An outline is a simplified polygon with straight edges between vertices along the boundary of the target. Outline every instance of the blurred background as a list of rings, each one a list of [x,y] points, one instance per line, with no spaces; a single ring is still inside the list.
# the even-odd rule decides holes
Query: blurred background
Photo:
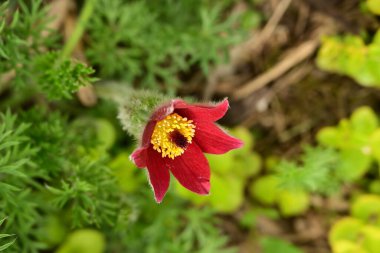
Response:
[[[34,253],[170,252],[175,253],[380,253],[380,128],[378,116],[380,105],[380,0],[156,0],[7,0],[0,4],[0,251]],[[219,101],[228,96],[231,108],[219,123],[233,135],[244,141],[245,147],[219,156],[207,155],[211,169],[211,193],[208,197],[193,194],[173,180],[167,195],[161,204],[156,204],[144,170],[137,169],[128,158],[137,142],[124,131],[117,117],[117,106],[96,87],[116,84],[134,89],[145,89],[170,96],[202,101]]]

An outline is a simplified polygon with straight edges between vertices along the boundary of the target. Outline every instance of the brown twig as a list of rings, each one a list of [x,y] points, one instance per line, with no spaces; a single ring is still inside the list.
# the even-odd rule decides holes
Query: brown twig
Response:
[[[273,14],[265,26],[260,32],[255,34],[242,46],[238,48],[235,52],[234,62],[245,62],[249,61],[253,54],[262,50],[263,47],[266,42],[272,35],[279,23],[289,6],[292,0],[282,0],[277,6],[274,11]]]
[[[203,100],[209,100],[213,95],[217,87],[221,77],[230,76],[232,72],[236,69],[236,66],[242,65],[250,61],[254,56],[256,54],[262,50],[268,39],[272,36],[276,29],[279,23],[289,6],[292,0],[278,0],[280,1],[273,13],[273,14],[265,26],[261,31],[253,33],[249,40],[231,49],[231,60],[230,64],[226,65],[218,66],[209,76],[207,84],[204,89],[203,96]]]
[[[272,68],[257,77],[253,80],[247,83],[232,94],[235,99],[242,99],[248,96],[253,92],[263,87],[269,83],[276,79],[293,67],[303,61],[309,57],[314,53],[317,48],[319,44],[319,39],[313,39],[308,41],[288,51],[287,56],[283,60],[278,63]]]
[[[68,12],[71,2],[70,0],[56,0],[51,2],[49,5],[49,9],[48,14],[52,19],[47,25],[47,29],[43,31],[41,35],[44,37],[46,37],[50,35],[50,31],[53,30],[59,30],[61,27],[68,13]]]
[[[13,69],[11,70],[1,74],[0,77],[0,94],[9,87],[10,82],[16,75],[16,71]]]

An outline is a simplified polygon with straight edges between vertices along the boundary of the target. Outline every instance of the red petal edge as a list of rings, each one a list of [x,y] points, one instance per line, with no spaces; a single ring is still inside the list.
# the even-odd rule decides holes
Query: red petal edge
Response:
[[[148,165],[146,164],[147,158],[147,148],[143,147],[145,148],[139,148],[134,151],[130,156],[130,158],[138,168],[144,168]]]
[[[149,180],[154,192],[156,203],[160,203],[164,197],[168,189],[170,180],[170,176],[168,168],[165,165],[164,160],[161,156],[161,154],[151,148],[148,148],[147,151],[148,158],[147,162],[147,166],[149,178]]]
[[[207,104],[188,104],[182,100],[175,100],[174,103],[175,112],[176,112],[182,116],[187,117],[195,121],[216,121],[223,117],[229,108],[229,104],[228,99],[224,99],[223,101],[215,105]]]
[[[147,148],[150,144],[150,140],[155,126],[157,122],[158,121],[163,119],[174,111],[174,101],[176,100],[172,100],[157,108],[152,114],[149,120],[144,129],[143,136],[142,134],[141,146]]]
[[[184,153],[184,154],[173,159],[165,158],[167,166],[172,173],[180,183],[182,185],[186,188],[194,192],[199,194],[204,195],[208,194],[210,189],[210,170],[208,162],[206,158],[199,147],[195,143],[191,143],[188,147]]]
[[[158,121],[163,119],[170,114],[173,113],[174,109],[174,105],[176,100],[173,99],[166,103],[165,103],[159,107],[153,112],[150,120],[153,120]]]
[[[203,152],[213,154],[222,154],[227,152],[233,149],[239,148],[243,146],[243,142],[240,140],[231,136],[224,131],[213,123],[201,122],[195,122],[196,127],[195,132],[194,140]]]
[[[144,130],[142,137],[141,144],[142,147],[148,148],[150,144],[151,137],[154,130],[156,123],[155,121],[149,121],[145,127]]]

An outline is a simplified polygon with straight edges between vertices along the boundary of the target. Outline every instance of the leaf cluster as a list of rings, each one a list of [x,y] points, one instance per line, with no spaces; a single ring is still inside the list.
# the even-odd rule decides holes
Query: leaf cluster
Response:
[[[363,194],[356,197],[352,203],[350,209],[350,215],[344,217],[333,224],[329,233],[328,237],[333,253],[346,252],[356,252],[375,253],[378,251],[380,244],[379,237],[380,239],[380,199],[378,195],[368,194]]]
[[[12,234],[0,234],[0,239],[4,240],[4,239],[8,238],[7,239],[13,238],[12,240],[5,243],[3,241],[0,245],[0,252],[4,251],[5,250],[11,246],[16,240],[15,238],[14,240],[14,235]],[[7,218],[2,218],[4,219],[0,220],[0,227],[3,224],[6,219]]]
[[[120,209],[125,208],[119,200],[121,196],[115,183],[115,179],[105,161],[99,157],[92,157],[91,149],[94,145],[94,134],[79,135],[78,130],[83,131],[83,128],[79,128],[73,123],[69,123],[57,112],[46,113],[38,108],[24,113],[17,117],[8,112],[1,115],[0,144],[1,159],[0,164],[0,176],[2,180],[0,189],[0,212],[2,216],[8,215],[7,230],[17,234],[18,239],[14,248],[15,252],[34,252],[50,246],[44,236],[42,224],[48,215],[59,215],[65,222],[70,230],[76,227],[93,226],[101,227],[113,224],[118,217]]]
[[[0,7],[0,73],[7,73],[14,76],[11,83],[21,91],[25,90],[44,93],[48,98],[53,99],[70,98],[72,93],[77,90],[80,86],[84,86],[93,80],[90,76],[94,72],[92,68],[88,67],[81,63],[62,58],[61,51],[57,49],[59,45],[59,35],[48,27],[53,18],[48,15],[47,7],[42,5],[42,0],[30,1],[22,1],[3,2]]]
[[[306,147],[304,154],[300,157],[300,162],[296,162],[283,160],[276,167],[277,175],[280,181],[279,186],[286,189],[295,190],[300,190],[312,193],[331,194],[337,191],[342,182],[342,177],[337,173],[336,169],[339,159],[339,155],[334,149],[321,147]]]
[[[353,181],[362,178],[371,168],[374,161],[379,162],[380,160],[380,135],[379,122],[377,116],[373,110],[367,106],[363,106],[356,109],[349,118],[341,119],[339,123],[335,126],[324,127],[318,132],[317,137],[318,142],[323,146],[333,148],[338,150],[339,158],[339,162],[336,169],[338,174],[346,181]]]
[[[227,239],[219,230],[216,226],[218,221],[213,210],[208,208],[188,208],[187,204],[171,195],[167,197],[165,205],[158,206],[151,202],[135,199],[136,208],[142,211],[137,215],[137,222],[130,224],[123,235],[118,240],[123,242],[124,247],[122,251],[116,244],[111,250],[118,252],[145,252],[149,253],[160,252],[165,252],[174,253],[178,252],[213,253],[219,252],[226,253],[232,253],[237,251],[234,248],[226,247]],[[151,192],[145,192],[146,197],[150,196]]]
[[[277,253],[280,248],[282,253],[303,253],[304,251],[300,249],[288,242],[282,239],[274,237],[263,237],[265,238],[261,238],[260,243],[262,250],[263,253]]]
[[[378,70],[378,67],[380,63],[380,31],[378,31],[370,43],[367,45],[362,37],[353,35],[335,36],[323,38],[321,47],[318,53],[317,62],[318,65],[321,69],[341,74],[347,75],[356,80],[360,84],[364,86],[372,86],[376,87],[380,86],[380,74]]]
[[[230,1],[194,1],[190,0],[178,1],[163,0],[159,1],[145,1],[99,0],[88,27],[89,33],[87,55],[90,61],[98,67],[101,77],[108,78],[116,78],[127,81],[132,84],[137,84],[145,88],[157,88],[156,83],[162,84],[161,88],[165,91],[173,94],[175,86],[178,82],[179,73],[189,71],[192,66],[199,66],[203,73],[208,73],[210,64],[218,64],[224,61],[228,51],[228,47],[242,40],[248,32],[241,23],[244,17],[248,15],[254,16],[250,29],[258,24],[258,15],[245,13],[241,15],[229,15],[226,19],[223,15],[230,5]],[[239,29],[235,28],[240,25]]]

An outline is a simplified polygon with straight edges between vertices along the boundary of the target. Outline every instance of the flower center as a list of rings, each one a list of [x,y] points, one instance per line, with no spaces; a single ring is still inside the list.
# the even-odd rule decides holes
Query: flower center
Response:
[[[192,120],[188,120],[186,117],[182,117],[176,113],[172,113],[162,120],[158,121],[154,128],[153,133],[151,139],[151,144],[153,145],[153,149],[157,151],[162,154],[162,158],[167,156],[172,159],[183,154],[189,144],[191,143],[195,133],[195,126]]]

